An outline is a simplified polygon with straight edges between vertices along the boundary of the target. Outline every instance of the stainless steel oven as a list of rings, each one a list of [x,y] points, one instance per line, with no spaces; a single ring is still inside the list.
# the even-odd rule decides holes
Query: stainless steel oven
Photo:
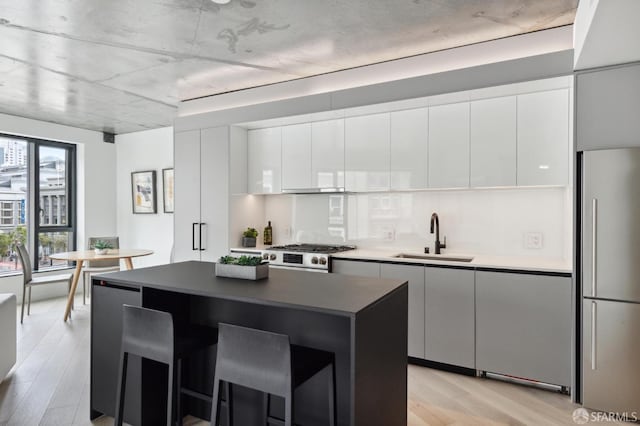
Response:
[[[261,256],[263,259],[268,261],[271,268],[287,269],[294,270],[302,270],[325,273],[330,272],[331,266],[331,254],[355,249],[355,246],[339,245],[311,244],[290,244],[292,245],[275,246],[264,249],[243,248],[231,250],[232,254],[239,254]]]
[[[293,244],[291,245],[277,246],[271,247],[263,251],[262,255],[264,259],[268,259],[271,267],[276,268],[302,270],[318,272],[330,272],[331,264],[330,254],[355,249],[354,246],[314,244]]]

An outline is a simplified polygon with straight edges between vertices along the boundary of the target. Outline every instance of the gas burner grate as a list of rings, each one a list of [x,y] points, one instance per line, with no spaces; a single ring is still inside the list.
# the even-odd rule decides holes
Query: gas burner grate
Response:
[[[276,246],[268,248],[267,250],[287,251],[292,252],[319,253],[329,254],[341,252],[355,249],[355,246],[339,245],[311,244],[307,243],[300,244],[293,244],[280,246]]]

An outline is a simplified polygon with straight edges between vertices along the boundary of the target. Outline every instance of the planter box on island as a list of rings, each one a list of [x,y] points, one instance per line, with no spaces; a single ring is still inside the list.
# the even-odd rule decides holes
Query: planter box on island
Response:
[[[268,278],[269,272],[269,266],[267,263],[254,266],[231,264],[216,263],[215,268],[215,275],[221,277],[236,278],[250,280],[258,280]]]

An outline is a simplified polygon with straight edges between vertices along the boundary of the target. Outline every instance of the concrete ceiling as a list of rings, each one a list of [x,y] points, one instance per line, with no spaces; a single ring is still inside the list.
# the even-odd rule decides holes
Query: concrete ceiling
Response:
[[[233,0],[228,5],[218,5],[209,0],[0,0],[0,112],[89,129],[119,134],[171,125],[180,101],[360,66],[569,24],[573,23],[578,0]]]

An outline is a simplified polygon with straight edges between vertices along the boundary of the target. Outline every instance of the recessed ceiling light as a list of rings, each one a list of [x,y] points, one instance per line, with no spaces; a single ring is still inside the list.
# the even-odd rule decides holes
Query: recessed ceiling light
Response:
[[[212,0],[213,3],[219,4],[224,5],[222,4],[227,4],[232,0]]]

